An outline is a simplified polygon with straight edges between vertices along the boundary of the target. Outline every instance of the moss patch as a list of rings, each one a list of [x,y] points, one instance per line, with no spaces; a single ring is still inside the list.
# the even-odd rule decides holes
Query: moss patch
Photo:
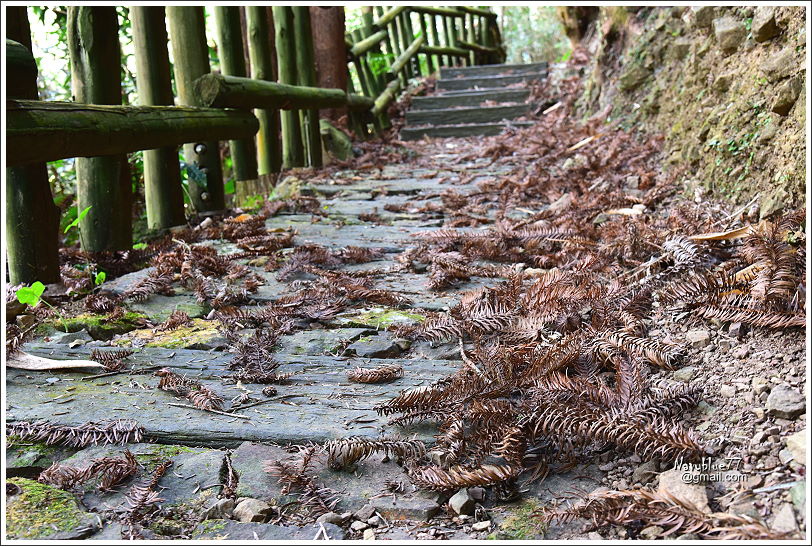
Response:
[[[138,461],[144,468],[148,472],[152,472],[160,464],[168,458],[172,458],[182,453],[198,453],[199,450],[179,445],[170,445],[156,444],[150,447],[148,451],[144,453],[134,455]]]
[[[490,534],[487,538],[493,540],[535,540],[542,539],[546,530],[546,525],[532,515],[539,509],[538,501],[534,499],[527,499],[521,503],[518,507],[511,511],[510,515],[502,521],[498,530]]]
[[[397,309],[385,308],[375,308],[352,315],[345,315],[338,318],[345,324],[364,327],[374,327],[378,329],[384,329],[394,325],[410,325],[419,323],[425,320],[425,316],[420,314]]]
[[[34,466],[49,466],[51,462],[51,456],[56,453],[57,448],[43,443],[39,443],[15,445],[11,445],[13,441],[12,437],[8,437],[9,445],[7,450],[6,459],[8,466],[14,468]]]
[[[145,347],[157,347],[174,349],[183,348],[189,348],[199,344],[207,344],[220,335],[214,322],[201,319],[193,319],[190,323],[177,329],[163,332],[150,329],[143,329],[132,331],[126,336],[116,341],[116,345],[125,346],[133,345],[133,340],[145,341]]]
[[[12,478],[7,482],[16,485],[22,489],[22,493],[9,502],[6,509],[7,533],[10,539],[29,539],[44,538],[59,532],[69,531],[77,527],[83,522],[85,514],[80,508],[73,495],[65,491],[24,478]]]
[[[38,332],[42,334],[50,333],[54,330],[65,332],[77,332],[85,330],[95,339],[106,340],[112,339],[113,336],[131,331],[141,326],[147,317],[140,313],[128,311],[121,318],[110,320],[108,314],[95,314],[85,313],[72,317],[61,318],[57,317],[45,323]]]

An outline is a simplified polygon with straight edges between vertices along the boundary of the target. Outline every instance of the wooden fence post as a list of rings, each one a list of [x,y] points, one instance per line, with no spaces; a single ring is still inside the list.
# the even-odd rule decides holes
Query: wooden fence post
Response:
[[[130,11],[136,62],[138,100],[140,104],[145,106],[174,105],[174,99],[172,90],[164,8],[159,6],[133,6]],[[152,229],[161,229],[183,224],[185,220],[184,207],[178,152],[176,146],[143,151],[145,191],[148,227]]]
[[[251,71],[251,78],[269,81],[273,81],[272,53],[268,37],[270,32],[267,9],[263,6],[246,6],[246,13]],[[260,123],[260,130],[257,137],[258,165],[258,174],[263,175],[281,171],[281,156],[279,152],[279,115],[278,110],[266,109],[258,109],[254,111]]]
[[[437,27],[437,17],[433,14],[427,14],[427,18],[432,37],[432,42],[437,47],[442,47]],[[436,55],[436,62],[438,69],[438,73],[441,66],[447,65],[449,57],[448,56]]]
[[[294,17],[294,37],[296,46],[297,78],[298,85],[310,87],[316,87],[315,61],[314,55],[313,36],[308,6],[295,6],[292,8]],[[323,163],[318,109],[301,111],[303,129],[309,158],[309,165],[313,167],[321,167]]]
[[[222,74],[243,77],[247,76],[240,20],[240,9],[236,6],[215,6],[214,15],[217,31],[217,40],[219,48],[219,56]],[[249,140],[233,140],[229,143],[233,166],[235,182],[257,179],[257,170],[256,149],[253,139]]]
[[[45,162],[6,168],[6,216],[5,221],[9,280],[11,284],[30,283],[38,280],[44,283],[54,283],[60,281],[58,248],[59,242],[59,209],[54,205]],[[11,64],[10,44],[19,51],[29,68],[25,73],[15,74],[8,73],[7,88],[7,98],[38,99],[36,79],[37,69],[32,53],[21,43],[31,44],[26,8],[13,6],[6,8],[7,34],[23,43],[6,40],[7,70]],[[10,96],[10,79],[18,80],[13,84],[21,91],[17,96]]]
[[[424,43],[429,46],[429,39],[428,28],[426,22],[424,18],[424,14],[418,12],[418,18],[420,25],[422,35],[424,39]],[[434,71],[434,64],[432,61],[432,56],[426,52],[425,57],[427,65],[427,75],[431,75]],[[439,71],[439,62],[437,65]]]
[[[71,86],[74,100],[79,103],[120,105],[122,101],[121,79],[121,59],[116,8],[100,6],[69,6],[67,14],[67,31],[71,65]],[[90,207],[89,211],[79,223],[81,247],[88,251],[123,250],[132,248],[132,190],[126,155],[98,157],[76,157],[77,195],[78,207],[80,211]]]
[[[208,49],[205,32],[204,7],[167,6],[166,10],[173,53],[175,80],[180,103],[184,105],[197,106],[193,85],[194,81],[201,76],[210,72]],[[204,142],[189,143],[184,146],[184,155],[189,182],[188,187],[189,197],[196,212],[223,210],[224,206],[224,189],[218,140],[211,140]]]
[[[403,11],[395,19],[399,36],[400,37],[401,53],[406,50],[411,43],[412,39],[408,32],[405,21],[408,14],[408,10]],[[407,80],[413,78],[415,75],[412,63],[407,63],[404,72]]]
[[[286,6],[273,6],[277,58],[278,62],[278,82],[293,85],[297,84],[295,47],[293,36],[294,28],[293,13],[291,8]],[[283,166],[287,168],[304,166],[304,152],[298,111],[286,110],[281,113],[281,119],[283,150]]]

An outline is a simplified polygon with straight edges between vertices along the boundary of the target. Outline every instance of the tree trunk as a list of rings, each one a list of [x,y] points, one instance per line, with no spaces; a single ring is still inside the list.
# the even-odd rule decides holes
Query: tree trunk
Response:
[[[173,105],[174,99],[172,90],[164,7],[154,7],[132,6],[130,14],[136,61],[137,87],[139,103],[146,106]],[[185,223],[184,204],[177,147],[173,146],[144,151],[144,169],[145,195],[148,227],[152,229],[161,229]]]
[[[210,72],[209,58],[205,32],[205,23],[203,7],[168,6],[166,9],[173,54],[176,87],[180,104],[197,106],[194,95],[193,82],[201,76]],[[188,143],[184,147],[184,157],[186,161],[189,181],[188,190],[193,206],[197,212],[220,210],[224,208],[224,190],[218,140],[208,140]]]
[[[54,204],[45,163],[41,162],[36,164],[6,168],[6,216],[5,221],[9,280],[11,284],[30,283],[38,280],[44,283],[52,283],[60,281],[58,246],[59,210]],[[7,12],[7,34],[31,44],[26,8],[8,7]],[[33,64],[35,70],[26,77],[15,77],[20,94],[14,97],[7,88],[7,98],[38,99],[36,64],[30,51],[26,49],[29,60],[26,64]],[[13,46],[23,48],[20,42]],[[9,57],[7,40],[7,65]],[[7,149],[6,158],[10,157]]]
[[[252,79],[273,82],[272,52],[269,39],[270,32],[267,9],[262,6],[247,6],[246,11],[246,21],[249,44],[249,53]],[[258,109],[254,112],[260,123],[260,130],[257,136],[258,166],[258,174],[263,175],[281,171],[281,155],[279,151],[279,112],[275,109]]]
[[[298,71],[297,78],[299,86],[316,87],[317,83],[316,78],[314,56],[313,35],[308,6],[294,6],[293,10],[294,16],[294,37],[296,44],[296,58]],[[309,159],[309,165],[313,167],[321,167],[323,163],[318,109],[302,111],[303,131]]]
[[[346,45],[344,41],[345,25],[344,7],[324,7],[310,6],[311,26],[319,31],[313,35],[314,50],[317,78],[317,87],[324,88],[335,88],[348,91],[347,81],[348,77]],[[337,122],[346,113],[346,109],[342,107],[319,110],[320,116]]]
[[[278,67],[278,82],[295,86],[297,82],[296,67],[296,59],[293,35],[294,28],[293,13],[291,8],[286,6],[274,6],[273,9]],[[282,137],[283,145],[283,164],[284,168],[300,167],[304,166],[304,152],[298,112],[294,111],[284,111],[281,116]]]
[[[76,158],[77,192],[77,206],[80,211],[90,208],[79,224],[82,249],[89,251],[123,250],[132,248],[132,190],[126,156]],[[71,63],[71,84],[74,100],[80,103],[121,105],[122,100],[120,77],[121,73],[121,59],[116,9],[111,7],[69,6],[68,11],[67,32]]]

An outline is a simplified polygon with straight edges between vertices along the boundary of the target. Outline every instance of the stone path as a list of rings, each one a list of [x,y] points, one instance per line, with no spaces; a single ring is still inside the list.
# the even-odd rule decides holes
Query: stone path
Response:
[[[161,479],[162,516],[143,533],[146,538],[181,534],[195,538],[264,539],[313,539],[321,528],[234,521],[217,503],[227,458],[239,476],[238,499],[249,498],[279,507],[292,500],[262,468],[266,462],[292,457],[284,446],[354,436],[377,437],[384,433],[418,438],[431,445],[437,430],[432,424],[393,428],[372,409],[404,389],[429,384],[454,372],[461,365],[459,347],[454,343],[408,342],[383,330],[392,323],[414,324],[428,311],[444,310],[455,304],[463,291],[494,284],[498,279],[476,278],[439,293],[427,290],[425,274],[398,272],[377,277],[375,287],[395,291],[413,300],[407,308],[358,307],[321,323],[321,328],[298,331],[282,337],[276,352],[281,372],[295,372],[287,383],[278,386],[278,395],[267,399],[258,392],[262,386],[246,385],[253,399],[263,402],[225,416],[172,405],[187,402],[157,388],[156,368],[165,367],[194,378],[229,401],[247,388],[222,380],[231,356],[228,345],[193,294],[179,288],[173,296],[156,295],[144,302],[127,304],[129,309],[157,325],[177,308],[194,318],[193,324],[163,335],[150,327],[118,333],[91,328],[73,333],[53,332],[24,346],[28,353],[55,359],[85,359],[96,348],[132,347],[137,350],[127,361],[130,372],[110,375],[83,370],[39,372],[9,369],[6,384],[6,405],[8,421],[46,421],[55,425],[77,426],[89,421],[135,419],[144,427],[146,443],[126,445],[147,468],[163,457],[174,458],[173,473]],[[488,159],[455,163],[457,150],[446,152],[439,148],[417,168],[407,164],[389,165],[380,170],[345,171],[302,187],[302,194],[318,197],[326,215],[315,222],[310,214],[281,214],[267,220],[268,229],[295,229],[295,245],[315,243],[335,250],[350,245],[381,249],[384,255],[371,263],[345,266],[345,270],[394,267],[396,255],[414,244],[414,233],[443,227],[444,214],[408,212],[429,203],[441,204],[440,193],[448,188],[463,194],[477,192],[478,185],[510,170],[510,166],[491,166]],[[442,510],[448,496],[414,490],[400,465],[377,456],[360,462],[352,473],[335,472],[320,464],[317,479],[340,493],[336,511],[344,514],[343,526],[326,525],[329,538],[362,538],[364,524],[380,538],[413,538],[450,519]],[[55,449],[23,444],[6,453],[11,477],[33,478],[53,461],[82,466],[95,457],[122,455],[124,446]],[[124,494],[140,477],[107,494],[88,489],[82,500],[83,522],[93,514],[101,514],[102,527],[82,527],[80,535],[102,540],[118,538],[122,529],[113,515],[124,507]],[[345,373],[356,366],[370,367],[397,363],[405,369],[404,377],[391,383],[372,385],[350,383]],[[290,285],[258,265],[249,265],[264,281],[247,308],[269,302],[291,292]],[[106,282],[105,289],[121,294],[150,273],[147,268]],[[453,525],[446,538],[483,538],[494,529],[465,530]],[[350,514],[367,510],[381,517],[387,524],[371,525]],[[226,241],[206,241],[224,255],[239,250]],[[566,472],[562,486],[591,485]],[[391,483],[402,483],[404,490],[396,494],[385,494]],[[405,212],[387,212],[386,205],[406,206]]]

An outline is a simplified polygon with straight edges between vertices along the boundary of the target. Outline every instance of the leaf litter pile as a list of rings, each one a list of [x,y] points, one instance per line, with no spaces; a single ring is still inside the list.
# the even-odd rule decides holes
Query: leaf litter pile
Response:
[[[86,293],[97,270],[120,274],[151,265],[150,275],[120,296],[97,292],[80,300],[86,310],[118,316],[123,302],[140,301],[184,287],[209,306],[233,352],[230,381],[269,385],[263,392],[274,397],[289,377],[272,354],[279,337],[365,303],[407,308],[411,302],[399,293],[375,287],[377,281],[397,271],[425,274],[427,290],[442,292],[476,278],[493,278],[491,286],[464,293],[449,311],[431,313],[420,325],[389,327],[400,338],[459,343],[463,363],[455,373],[431,385],[404,391],[374,409],[389,420],[393,435],[380,438],[351,437],[303,447],[290,460],[267,462],[268,477],[280,480],[284,492],[299,495],[297,518],[309,519],[332,510],[339,496],[314,478],[317,464],[341,472],[377,452],[397,460],[416,488],[448,492],[471,486],[490,487],[495,499],[512,500],[529,483],[592,461],[607,450],[665,462],[697,460],[708,453],[683,421],[703,396],[701,385],[664,386],[651,379],[652,369],[674,369],[686,363],[682,349],[650,338],[647,331],[659,320],[681,314],[772,329],[803,328],[805,321],[805,210],[757,222],[744,211],[732,216],[677,196],[676,172],[666,175],[659,170],[659,139],[641,139],[598,118],[576,123],[569,100],[538,116],[535,126],[466,144],[458,164],[481,158],[511,169],[479,183],[472,194],[449,187],[434,195],[440,202],[387,206],[387,210],[446,216],[443,228],[416,234],[390,268],[346,269],[381,257],[377,249],[296,244],[296,232],[267,230],[265,220],[283,210],[320,214],[318,199],[300,196],[268,203],[256,214],[233,214],[178,231],[138,252],[94,254],[63,249],[63,280],[77,294]],[[650,522],[672,533],[693,533],[706,538],[773,538],[777,535],[752,518],[706,513],[676,497],[642,488],[584,496],[568,509],[536,513],[544,521],[588,520],[594,527]],[[36,423],[7,424],[7,435],[78,445],[133,442],[134,425],[89,424],[74,431]],[[100,489],[109,489],[139,471],[128,451],[123,458],[99,458],[83,469],[54,465],[39,480],[66,488],[95,479]],[[195,380],[161,368],[157,388],[179,396],[203,411],[226,411],[226,400]],[[129,537],[137,537],[148,507],[160,501],[155,486],[172,461],[159,466],[147,483],[132,488],[124,522]],[[272,303],[249,311],[243,307],[264,281],[244,261],[288,283],[291,291]],[[352,369],[347,379],[359,383],[391,382],[410,372],[400,366]],[[358,170],[379,170],[393,152],[382,145],[380,157],[370,151],[350,165]],[[438,426],[435,445],[407,439],[410,426],[426,421]],[[123,370],[127,352],[93,354],[112,373]],[[7,349],[16,351],[32,327],[7,326]],[[177,311],[155,330],[173,330],[189,322],[189,316]],[[235,244],[239,251],[224,256],[204,242],[219,238]],[[558,96],[577,97],[577,79],[559,82]],[[431,168],[438,147],[428,142],[418,161]],[[239,332],[246,327],[255,329],[248,338]],[[232,400],[231,409],[250,401]]]

